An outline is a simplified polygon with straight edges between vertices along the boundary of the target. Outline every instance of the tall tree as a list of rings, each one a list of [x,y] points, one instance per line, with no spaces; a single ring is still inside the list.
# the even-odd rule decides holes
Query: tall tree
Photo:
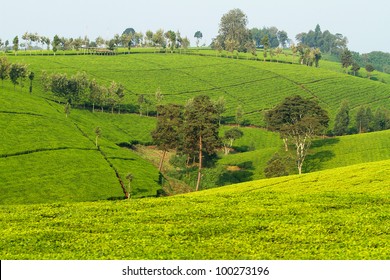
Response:
[[[247,27],[248,20],[246,15],[239,9],[233,9],[227,13],[222,16],[219,26],[219,34],[215,40],[218,40],[223,49],[227,50],[226,42],[235,42],[235,45],[237,45],[237,51],[245,51],[245,45],[249,39],[251,41],[251,34]]]
[[[196,96],[186,107],[184,114],[184,142],[187,142],[191,147],[196,148],[198,155],[198,175],[196,187],[196,191],[198,191],[200,186],[202,174],[203,162],[204,153],[205,154],[211,155],[215,153],[220,144],[218,133],[218,115],[215,106],[208,96],[200,95],[202,96]]]
[[[341,105],[339,111],[336,116],[335,120],[334,129],[334,134],[338,136],[346,135],[348,133],[348,129],[350,121],[349,112],[349,106],[347,101],[344,101]]]
[[[353,63],[353,59],[352,54],[350,50],[346,48],[342,53],[341,56],[341,62],[342,68],[345,68],[345,72]]]
[[[181,129],[183,122],[183,107],[179,105],[173,104],[169,104],[165,105],[158,105],[157,108],[158,115],[156,129],[152,133],[152,137],[158,148],[163,151],[159,166],[159,170],[161,173],[166,154],[170,149],[174,149],[178,148],[181,140]]]
[[[312,140],[315,136],[323,134],[326,128],[328,127],[329,119],[327,112],[321,108],[317,102],[313,100],[303,98],[299,96],[291,96],[293,97],[288,97],[274,108],[267,112],[266,116],[266,120],[269,130],[279,132],[282,138],[290,138],[296,147],[296,162],[299,174],[301,174],[304,161],[311,145]]]
[[[376,69],[372,66],[374,65],[368,64],[365,66],[366,72],[367,70],[367,75],[368,79],[371,79],[372,72]]]
[[[19,39],[17,35],[15,38],[14,36],[13,43],[13,49],[15,53],[15,57],[17,54],[18,49],[19,51]]]
[[[374,117],[370,108],[369,107],[361,106],[360,106],[356,114],[356,124],[358,132],[361,133],[369,132],[371,130],[374,118]]]
[[[196,31],[195,35],[194,33],[194,38],[196,38],[196,46],[199,47],[200,40],[203,38],[203,35],[201,31]]]

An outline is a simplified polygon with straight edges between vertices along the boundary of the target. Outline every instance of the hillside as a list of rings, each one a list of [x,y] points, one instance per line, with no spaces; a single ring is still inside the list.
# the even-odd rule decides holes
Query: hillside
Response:
[[[9,205],[0,207],[0,259],[286,259],[390,259],[390,215],[389,185],[390,177],[390,161],[369,163],[304,175],[257,181],[179,196],[154,199],[76,203],[63,203],[32,205]]]
[[[138,106],[137,101],[139,95],[143,93],[148,100],[155,104],[155,93],[159,87],[164,95],[164,103],[172,102],[184,104],[188,99],[200,94],[206,94],[215,100],[222,96],[226,99],[225,122],[233,122],[237,107],[241,105],[244,109],[245,119],[256,125],[264,125],[263,117],[264,111],[271,108],[288,96],[296,94],[317,99],[323,107],[329,111],[332,122],[342,100],[349,100],[353,114],[360,105],[370,105],[373,111],[380,106],[390,106],[390,89],[389,85],[323,69],[294,65],[256,61],[228,59],[209,56],[169,54],[134,54],[132,55],[104,56],[29,56],[9,57],[13,61],[19,61],[29,64],[31,69],[37,73],[37,82],[43,69],[49,73],[74,73],[84,71],[90,76],[107,85],[112,80],[122,83],[126,89],[126,103]]]
[[[353,109],[365,103],[375,107],[389,104],[390,87],[384,84],[329,71],[298,65],[229,59],[206,56],[192,56],[173,54],[156,54],[152,53],[114,56],[30,56],[10,57],[11,61],[26,62],[36,74],[33,95],[27,94],[26,89],[14,91],[10,82],[6,81],[4,88],[0,88],[0,123],[5,133],[0,134],[0,179],[2,190],[0,197],[1,204],[46,203],[64,201],[90,201],[122,198],[128,183],[126,177],[129,172],[133,175],[132,194],[135,198],[153,196],[163,187],[157,170],[142,153],[119,147],[134,142],[148,144],[152,142],[150,132],[155,128],[155,118],[128,114],[92,113],[89,109],[73,108],[67,119],[63,112],[63,105],[57,103],[50,93],[43,93],[39,78],[43,70],[53,73],[73,73],[84,71],[90,76],[105,84],[113,80],[123,83],[126,88],[125,108],[137,111],[137,99],[139,94],[145,94],[152,104],[150,110],[154,109],[156,88],[161,88],[164,96],[163,103],[174,102],[184,103],[188,99],[199,94],[208,94],[214,101],[221,96],[225,97],[227,110],[224,116],[224,122],[233,122],[237,106],[242,104],[245,114],[245,119],[262,126],[264,110],[272,107],[286,96],[299,94],[317,99],[328,110],[333,121],[341,100],[348,99]],[[268,160],[283,147],[278,135],[258,128],[242,128],[245,136],[234,143],[235,151],[226,157],[221,154],[214,169],[206,169],[202,189],[264,178],[264,169]],[[322,170],[366,162],[389,159],[389,132],[367,134],[320,140],[316,141],[304,167],[306,172]],[[95,127],[101,127],[102,136],[99,140],[99,150],[95,146]],[[172,176],[179,178],[189,175],[177,173]],[[230,127],[225,126],[221,130],[221,135]]]
[[[90,201],[123,198],[124,194],[120,181],[127,186],[125,179],[127,173],[132,173],[134,177],[133,188],[133,193],[136,197],[155,196],[157,190],[161,188],[158,182],[159,178],[157,169],[130,150],[119,147],[115,144],[132,140],[145,141],[145,136],[140,135],[140,129],[133,125],[126,128],[121,128],[112,124],[114,117],[97,117],[91,113],[74,110],[70,118],[65,118],[63,111],[63,106],[36,96],[18,92],[5,88],[1,92],[0,126],[2,130],[0,137],[0,180],[1,184],[0,204],[15,204],[69,201]],[[116,116],[118,123],[124,126],[135,123],[142,128],[153,127],[154,123],[146,119],[142,119],[138,116]],[[101,126],[103,135],[99,143],[100,149],[96,149],[94,131],[97,126]]]

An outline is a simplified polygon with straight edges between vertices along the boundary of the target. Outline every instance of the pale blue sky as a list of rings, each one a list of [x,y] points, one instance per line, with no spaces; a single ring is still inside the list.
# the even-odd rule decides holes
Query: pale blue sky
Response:
[[[390,52],[390,0],[345,0],[326,0],[318,1],[296,0],[277,0],[273,1],[237,0],[214,1],[208,0],[165,0],[161,1],[153,0],[138,0],[134,1],[116,0],[112,1],[104,0],[19,0],[17,1],[4,1],[0,6],[2,11],[0,19],[0,37],[3,41],[7,39],[11,41],[17,35],[21,36],[25,32],[35,32],[52,38],[56,34],[67,37],[75,37],[87,35],[91,40],[100,35],[107,39],[129,27],[133,27],[137,31],[156,30],[160,28],[167,30],[171,29],[175,31],[180,30],[182,36],[188,36],[194,46],[195,41],[193,35],[198,30],[202,31],[205,43],[209,44],[212,38],[217,35],[219,21],[223,14],[234,8],[239,8],[248,15],[249,22],[248,27],[274,26],[287,32],[290,38],[295,38],[296,34],[314,29],[317,23],[321,25],[322,31],[328,30],[333,33],[340,33],[348,37],[350,49],[363,53],[375,50]]]

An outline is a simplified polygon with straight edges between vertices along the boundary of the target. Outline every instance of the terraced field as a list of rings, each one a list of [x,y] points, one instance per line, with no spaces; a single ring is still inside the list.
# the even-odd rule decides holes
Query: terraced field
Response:
[[[165,198],[124,201],[44,204],[38,205],[9,205],[0,207],[0,259],[6,259],[275,259],[279,260],[304,259],[371,259],[390,260],[390,254],[390,202],[389,197],[390,161],[382,161],[303,175],[256,181],[185,195]]]
[[[62,111],[63,106],[36,96],[12,91],[7,88],[1,91],[0,98],[1,102],[0,121],[1,132],[0,137],[0,204],[14,204],[68,201],[87,201],[105,199],[116,199],[124,197],[123,187],[127,186],[126,177],[127,173],[133,173],[133,196],[138,197],[156,195],[156,191],[161,188],[158,182],[158,172],[154,166],[141,158],[133,152],[127,149],[121,148],[115,144],[135,140],[142,142],[149,141],[150,136],[140,135],[140,125],[143,129],[153,127],[154,121],[149,119],[131,115],[116,116],[122,128],[112,124],[114,118],[110,118],[101,113],[101,118],[87,112],[74,110],[71,117],[66,118]],[[95,148],[94,129],[98,126],[102,127],[103,137],[99,142],[100,149]]]
[[[263,117],[264,111],[274,106],[284,98],[291,95],[298,94],[318,100],[323,107],[329,111],[332,121],[340,104],[344,100],[348,100],[353,110],[364,104],[369,104],[374,111],[378,106],[390,106],[390,86],[385,84],[327,70],[297,65],[256,61],[227,59],[209,56],[169,54],[131,54],[133,55],[103,56],[67,56],[45,57],[36,56],[10,57],[14,61],[21,61],[27,63],[37,74],[37,81],[42,70],[49,72],[72,73],[84,71],[91,77],[95,78],[102,83],[108,84],[112,79],[125,85],[127,96],[125,102],[136,105],[138,96],[143,93],[151,101],[155,101],[155,91],[160,88],[164,96],[164,102],[174,102],[183,104],[189,99],[200,94],[205,94],[214,99],[225,96],[227,110],[225,116],[227,121],[232,121],[238,104],[243,106],[245,113],[245,118],[257,125],[264,125]]]

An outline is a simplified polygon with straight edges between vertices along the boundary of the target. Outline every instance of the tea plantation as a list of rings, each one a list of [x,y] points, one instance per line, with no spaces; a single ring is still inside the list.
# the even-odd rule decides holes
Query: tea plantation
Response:
[[[0,207],[0,259],[389,259],[390,209],[389,187],[390,175],[390,161],[381,161],[303,175],[256,181],[184,195],[164,198],[118,201],[24,205],[9,205]]]
[[[352,116],[360,105],[369,105],[373,111],[380,106],[390,107],[390,85],[326,70],[297,65],[194,55],[138,53],[132,55],[102,56],[67,55],[45,56],[11,56],[9,61],[26,63],[36,74],[33,93],[29,94],[27,88],[16,88],[7,80],[0,89],[0,235],[0,259],[390,259],[390,207],[390,131],[319,139],[314,142],[304,166],[305,175],[263,180],[267,162],[276,152],[283,153],[283,143],[278,135],[259,127],[264,126],[264,113],[286,97],[297,94],[317,100],[329,113],[332,124],[342,100],[349,100]],[[242,106],[245,120],[253,126],[241,128],[245,135],[234,142],[234,151],[228,155],[219,154],[213,168],[205,168],[202,192],[155,198],[164,186],[157,168],[146,155],[134,149],[133,142],[147,146],[154,145],[150,133],[155,127],[157,118],[138,115],[137,99],[142,94],[151,101],[150,111],[155,110],[157,89],[161,90],[164,103],[183,103],[200,94],[205,94],[216,100],[223,95],[227,103],[220,135],[234,124],[237,107]],[[103,85],[109,85],[113,80],[126,86],[122,113],[92,112],[90,107],[74,107],[66,118],[63,106],[51,93],[44,92],[40,80],[42,72],[74,74],[83,71]],[[102,132],[96,148],[95,130],[98,126]],[[130,182],[132,199],[123,199]],[[229,185],[243,180],[247,183]],[[156,147],[143,147],[152,150]]]

